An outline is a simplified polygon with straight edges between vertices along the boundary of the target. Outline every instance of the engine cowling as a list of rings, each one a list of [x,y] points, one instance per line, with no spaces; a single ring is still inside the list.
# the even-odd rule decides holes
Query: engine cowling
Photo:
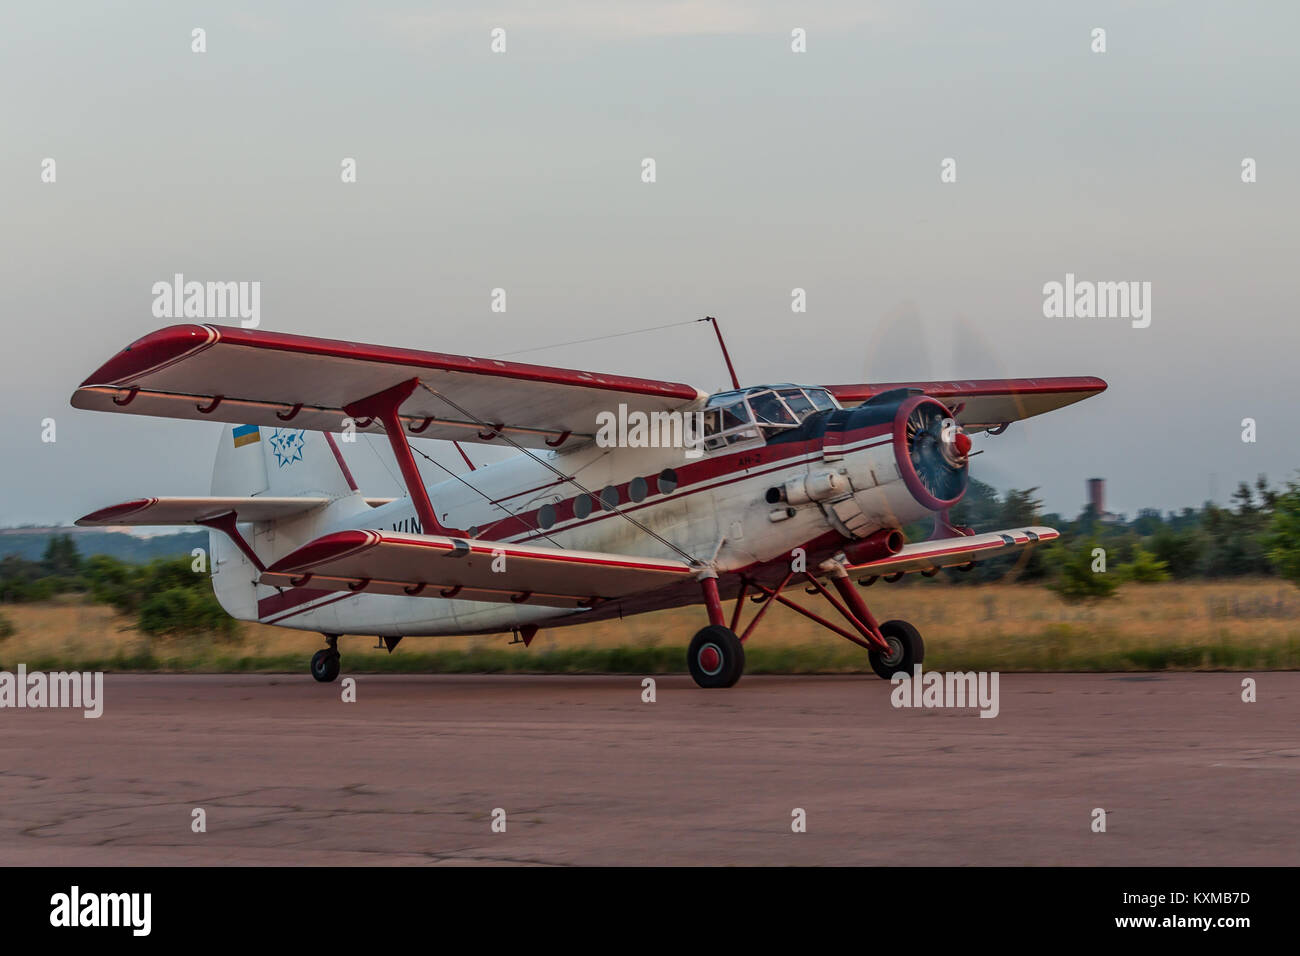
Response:
[[[971,443],[942,402],[915,389],[900,389],[877,396],[858,407],[835,412],[827,424],[823,447],[826,458],[843,458],[842,449],[856,459],[848,464],[855,490],[860,492],[901,479],[909,497],[925,511],[942,511],[959,502],[968,486],[968,459]],[[864,449],[863,458],[852,452],[856,448]],[[890,495],[897,508],[902,503]]]
[[[857,564],[894,554],[903,542],[897,529],[952,507],[964,496],[968,483],[967,465],[971,444],[944,403],[915,389],[898,389],[876,396],[861,405],[810,417],[802,428],[782,433],[774,442],[806,442],[821,453],[808,462],[807,471],[768,488],[764,496],[772,522],[794,518],[802,507],[816,504],[832,528],[857,545],[850,559]]]
[[[899,404],[894,419],[894,449],[900,475],[911,493],[921,504],[934,511],[945,510],[960,501],[968,485],[968,456],[970,440],[955,423],[948,408],[936,399],[922,394],[909,397]]]

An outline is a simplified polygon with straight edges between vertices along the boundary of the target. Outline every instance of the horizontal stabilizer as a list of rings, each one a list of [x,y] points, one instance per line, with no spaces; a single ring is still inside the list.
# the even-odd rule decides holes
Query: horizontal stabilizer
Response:
[[[848,570],[855,574],[881,575],[930,571],[945,567],[957,566],[1015,552],[1059,537],[1059,532],[1052,528],[1035,526],[1026,528],[931,540],[906,545],[895,555],[857,565],[848,566]]]
[[[482,601],[507,601],[566,608],[589,607],[610,599],[650,590],[691,576],[694,570],[682,561],[437,536],[354,530],[328,534],[307,544],[271,565],[259,579],[264,585]]]
[[[281,519],[306,512],[329,503],[332,499],[325,497],[151,497],[132,500],[101,509],[83,517],[75,522],[77,526],[166,526],[196,524],[208,519],[234,512],[238,522],[254,522]]]

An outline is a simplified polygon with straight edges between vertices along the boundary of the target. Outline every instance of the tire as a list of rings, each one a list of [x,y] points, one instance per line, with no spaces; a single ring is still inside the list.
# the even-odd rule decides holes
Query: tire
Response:
[[[323,649],[316,652],[311,659],[310,670],[313,678],[319,682],[328,683],[334,681],[340,673],[340,655],[335,651]]]
[[[745,658],[743,645],[735,633],[728,628],[717,625],[710,625],[699,631],[691,641],[688,651],[688,667],[692,677],[699,686],[705,688],[720,688],[733,686],[740,678],[744,669]]]
[[[887,656],[881,651],[874,649],[868,651],[870,663],[876,674],[887,681],[896,673],[913,674],[914,665],[921,664],[924,658],[924,643],[918,630],[908,622],[901,620],[892,620],[883,623],[880,627],[881,634],[890,645],[893,653]]]

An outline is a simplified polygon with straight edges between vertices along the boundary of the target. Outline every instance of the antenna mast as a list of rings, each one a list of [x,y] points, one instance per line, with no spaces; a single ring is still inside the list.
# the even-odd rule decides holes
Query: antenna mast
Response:
[[[713,327],[734,388],[739,390],[740,386],[724,340],[717,319],[711,316],[707,316],[699,321],[706,321],[711,323]]]

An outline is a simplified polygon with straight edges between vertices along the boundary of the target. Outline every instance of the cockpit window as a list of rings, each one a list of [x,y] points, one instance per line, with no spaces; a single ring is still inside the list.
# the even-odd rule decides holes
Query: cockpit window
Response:
[[[828,410],[837,408],[839,406],[827,390],[816,388],[809,388],[804,390],[818,411],[819,410]]]
[[[799,422],[803,421],[814,409],[813,405],[802,389],[797,388],[779,389],[778,393]]]
[[[782,425],[797,425],[798,421],[777,395],[774,391],[767,390],[749,394],[748,400],[756,420],[760,423]]]
[[[757,431],[752,427],[744,428],[752,422],[749,406],[735,393],[730,393],[727,397],[732,399],[731,403],[718,407],[709,408],[705,411],[704,424],[705,448],[711,450],[751,438],[756,437]]]
[[[780,432],[794,428],[816,412],[839,408],[838,404],[825,389],[786,384],[773,386],[760,386],[741,391],[720,392],[707,399],[704,417],[705,448],[712,450],[756,438],[761,434],[769,439]]]
[[[721,430],[727,430],[751,422],[750,410],[742,400],[720,408],[721,418]]]

